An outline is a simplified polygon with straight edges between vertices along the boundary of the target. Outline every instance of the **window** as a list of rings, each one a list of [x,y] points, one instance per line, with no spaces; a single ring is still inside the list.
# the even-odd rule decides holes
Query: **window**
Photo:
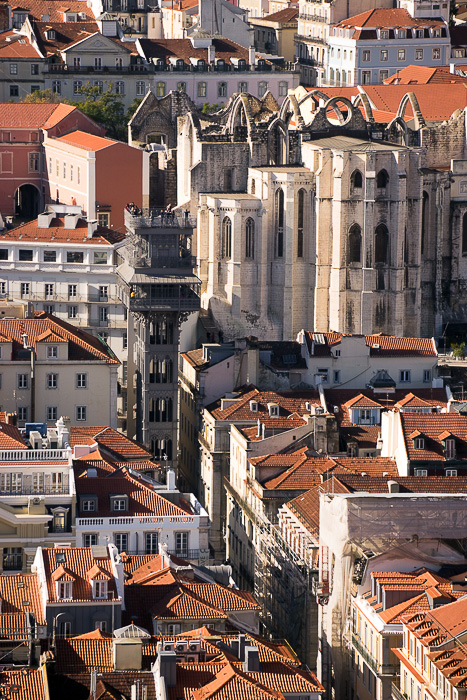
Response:
[[[217,86],[217,95],[219,98],[223,98],[227,97],[227,83],[225,82],[219,82]]]
[[[158,554],[158,533],[146,533],[145,540],[146,554]]]
[[[84,534],[83,537],[83,546],[85,547],[89,547],[97,545],[97,534],[90,533],[92,534]]]
[[[70,263],[83,263],[84,259],[84,253],[79,251],[68,251],[67,254],[67,262]],[[68,285],[71,286],[75,286],[76,288],[76,285]]]
[[[441,57],[441,52],[440,48],[433,48],[432,51],[432,59],[435,60],[439,60]]]
[[[18,85],[10,84],[9,89],[9,96],[12,97],[19,97],[19,87]]]
[[[31,75],[39,75],[39,64],[31,64],[30,69]]]
[[[445,475],[448,477],[457,477],[458,473],[456,469],[448,469],[445,471]]]
[[[78,317],[78,307],[76,306],[68,306],[68,318],[70,319],[74,319]]]
[[[45,297],[48,298],[53,298],[54,292],[54,285],[51,283],[46,283],[45,286]]]
[[[115,511],[126,511],[127,509],[127,502],[126,498],[114,498],[113,501],[113,506],[112,510]]]
[[[28,407],[20,406],[19,406],[17,410],[18,414],[18,420],[21,422],[26,422],[28,419]]]
[[[413,442],[414,449],[421,450],[423,450],[425,447],[425,442],[424,438],[423,438],[417,437],[419,438],[415,438]]]
[[[4,547],[3,550],[3,570],[6,571],[22,570],[23,564],[23,557],[22,548],[14,547]]]
[[[380,38],[383,39],[389,39],[389,30],[381,30],[380,33]]]
[[[31,250],[21,250],[20,248],[18,257],[19,261],[32,261],[33,259],[33,251]]]
[[[279,258],[283,257],[284,237],[284,193],[282,189],[276,190],[275,201],[275,255]]]
[[[379,73],[379,81],[380,83],[384,83],[384,81],[388,79],[389,75],[389,71],[387,70],[380,70]]]
[[[103,92],[103,81],[94,81],[94,87],[98,88],[97,89],[98,94],[102,94]]]
[[[61,81],[57,80],[53,80],[52,83],[52,93],[59,95],[61,95]]]
[[[368,50],[363,50],[362,53],[362,61],[365,62],[369,62],[371,59],[371,52]]]
[[[116,533],[115,536],[115,546],[116,546],[119,553],[125,552],[128,548],[128,534],[126,533]]]
[[[197,93],[198,97],[203,98],[205,98],[207,93],[207,83],[203,81],[204,82],[199,82],[197,85]]]
[[[56,177],[59,177],[59,162],[60,161],[56,160]]]
[[[107,264],[107,253],[105,252],[94,252],[94,258],[93,260],[94,264],[104,265]]]
[[[288,92],[288,82],[286,81],[280,81],[279,84],[279,96],[287,96]]]
[[[304,205],[305,191],[301,188],[298,193],[298,200],[297,204],[298,208],[297,235],[297,258],[303,258],[304,250]]]
[[[96,501],[93,499],[85,499],[87,500],[83,500],[81,510],[84,512],[95,512],[96,510]]]
[[[367,85],[371,83],[371,71],[362,71],[362,84],[363,84]]]
[[[83,86],[83,84],[81,80],[77,80],[73,81],[73,94],[75,95],[80,94]]]
[[[21,297],[25,297],[29,296],[30,292],[30,284],[28,283],[21,283],[20,288],[21,293]]]
[[[58,387],[58,374],[56,373],[48,373],[46,376],[46,388],[49,389],[57,389]]]
[[[445,442],[445,455],[446,459],[454,459],[455,457],[455,440],[453,439],[446,439]]]
[[[10,63],[9,66],[9,71],[10,75],[17,75],[18,73],[18,67],[17,63]]]
[[[80,184],[80,176],[81,170],[79,166],[77,169],[77,183]]]
[[[238,92],[241,93],[247,93],[248,91],[248,82],[244,81],[240,81],[238,84]]]
[[[385,62],[388,61],[388,50],[386,49],[384,49],[380,51],[380,60],[381,62]]]
[[[25,390],[23,389],[28,389],[29,383],[28,378],[28,374],[22,373],[17,375],[17,388],[20,389]]]
[[[428,475],[428,471],[425,469],[416,469],[415,472],[415,476],[420,477],[425,477]],[[423,448],[419,448],[417,449],[421,449]]]
[[[60,581],[56,583],[57,589],[57,598],[60,600],[72,600],[72,581]]]
[[[101,301],[108,300],[108,285],[100,285],[99,288],[99,298]]]
[[[81,389],[86,389],[87,387],[87,374],[85,373],[77,373],[76,378],[76,388]]]
[[[411,380],[411,374],[410,370],[400,370],[400,382],[410,382]]]
[[[361,248],[362,240],[361,229],[358,224],[354,224],[351,228],[349,232],[348,251],[348,263],[361,263]]]
[[[225,259],[231,258],[232,245],[231,224],[231,220],[227,215],[223,220],[222,224],[221,239],[221,257]]]
[[[424,370],[423,377],[423,381],[426,382],[431,382],[431,370]]]
[[[406,53],[405,49],[398,49],[398,53],[397,55],[398,61],[405,61],[406,57]]]
[[[389,236],[387,228],[383,223],[377,226],[375,233],[375,264],[388,264],[388,254]]]
[[[110,213],[106,212],[99,212],[98,215],[98,223],[99,227],[108,227],[110,224]]]
[[[47,416],[47,421],[56,421],[58,418],[58,408],[55,406],[48,406],[46,410]]]
[[[123,349],[127,349],[128,345],[128,336],[127,331],[124,331],[122,335],[122,347]]]
[[[416,61],[420,61],[423,60],[423,49],[416,49],[415,52],[415,59]]]
[[[125,93],[125,83],[122,81],[116,81],[115,86],[115,93],[118,95],[124,95]]]
[[[40,91],[40,85],[31,85],[30,91],[31,93],[32,94],[37,91]]]
[[[166,92],[166,86],[165,82],[161,81],[160,81],[156,83],[156,96],[159,97],[164,97]],[[205,82],[204,85],[206,85]]]
[[[108,308],[106,307],[99,307],[99,324],[103,326],[107,326],[108,324]]]
[[[43,261],[46,262],[56,262],[56,258],[57,256],[56,251],[52,250],[44,250],[43,255]]]
[[[188,533],[184,532],[179,532],[181,533],[176,533],[175,537],[176,545],[176,555],[183,557],[188,557]]]
[[[0,295],[5,296],[7,292],[7,284],[5,281],[1,281],[0,284]]]
[[[136,84],[136,96],[140,97],[144,96],[146,92],[146,88],[145,81],[137,81]],[[165,94],[165,83],[157,83],[157,86],[162,85],[163,87],[163,94],[161,95],[157,94],[158,97],[163,97]]]
[[[107,599],[108,595],[108,589],[107,591],[108,581],[96,580],[94,583],[94,599]]]
[[[29,172],[38,172],[39,170],[39,164],[40,154],[38,153],[30,153],[29,156]]]
[[[79,421],[86,421],[87,406],[76,406],[76,420]]]
[[[167,626],[167,634],[171,636],[177,635],[181,633],[180,632],[181,627],[180,623],[168,623]]]
[[[66,526],[66,514],[64,510],[54,511],[53,518],[53,529],[55,533],[61,533],[65,532]]]
[[[352,173],[351,178],[351,186],[352,190],[361,190],[363,186],[363,180],[362,173],[358,170],[356,170]]]
[[[266,93],[268,89],[268,83],[265,81],[259,81],[258,86],[258,97],[263,97]]]
[[[253,219],[250,217],[246,220],[245,229],[245,257],[248,259],[254,259],[255,255],[255,224]]]
[[[182,81],[178,82],[177,83],[177,91],[182,92],[186,92],[187,85],[186,82]]]
[[[47,359],[54,359],[58,358],[58,346],[47,346],[46,351],[46,355]]]

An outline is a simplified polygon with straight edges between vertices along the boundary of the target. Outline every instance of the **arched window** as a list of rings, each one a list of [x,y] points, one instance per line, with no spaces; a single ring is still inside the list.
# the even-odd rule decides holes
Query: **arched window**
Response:
[[[462,221],[462,255],[467,254],[467,212],[463,214]]]
[[[155,422],[168,422],[172,421],[173,411],[173,403],[171,398],[159,398],[156,400],[155,411]]]
[[[231,220],[227,215],[223,220],[222,224],[221,241],[221,258],[231,258],[232,231]]]
[[[428,218],[429,206],[429,194],[425,191],[423,192],[422,211],[422,215],[421,238],[421,252],[423,255],[424,251],[426,234],[426,230]]]
[[[284,238],[284,193],[282,189],[276,190],[275,201],[276,232],[275,241],[275,251],[276,257],[281,258],[283,257]]]
[[[167,438],[163,439],[153,438],[151,441],[151,449],[156,459],[163,460],[166,455],[168,460],[172,460],[172,440]]]
[[[379,171],[377,175],[377,188],[380,189],[385,189],[387,186],[389,181],[389,177],[387,172],[384,168],[383,170]]]
[[[156,83],[156,97],[164,97],[165,95],[166,86],[165,82],[160,81]]]
[[[358,224],[354,224],[350,229],[349,233],[348,248],[348,263],[361,263],[361,248],[362,240],[361,229]]]
[[[383,224],[377,226],[375,233],[375,264],[388,264],[388,255],[389,235],[387,227]]]
[[[156,383],[171,383],[173,380],[173,365],[172,360],[168,359],[157,360],[155,364],[155,368],[156,370],[155,375],[155,379]]]
[[[297,229],[297,257],[302,259],[304,248],[304,207],[305,191],[301,188],[298,193],[298,206]]]
[[[362,173],[358,170],[356,170],[352,173],[351,178],[351,186],[353,190],[361,189],[363,186],[363,180]]]
[[[251,217],[246,220],[245,229],[245,257],[248,259],[254,259],[255,255],[255,225],[254,221]]]

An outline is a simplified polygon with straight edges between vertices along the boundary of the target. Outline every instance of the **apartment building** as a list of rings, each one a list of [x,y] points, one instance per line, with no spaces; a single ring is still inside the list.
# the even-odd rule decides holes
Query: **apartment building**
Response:
[[[450,51],[450,38],[447,23],[440,20],[423,18],[417,19],[413,18],[406,9],[374,9],[346,19],[330,27],[328,39],[328,62],[325,81],[330,85],[346,86],[382,83],[401,68],[410,65],[431,66],[441,66],[449,63]]]
[[[297,31],[299,10],[296,6],[282,8],[263,17],[254,17],[250,16],[249,22],[254,31],[254,41],[256,50],[260,52],[277,56],[282,57],[287,61],[294,62],[296,50],[295,45],[295,35]]]

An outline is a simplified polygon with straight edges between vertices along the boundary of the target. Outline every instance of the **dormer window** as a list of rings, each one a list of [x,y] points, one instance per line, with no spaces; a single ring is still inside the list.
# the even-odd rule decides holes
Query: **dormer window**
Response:
[[[452,439],[446,439],[445,444],[445,458],[448,459],[454,459],[455,457],[455,440],[451,438]]]
[[[270,417],[278,417],[279,415],[279,405],[277,404],[268,404],[268,412]]]
[[[441,29],[439,28],[434,28],[433,31],[433,37],[437,37],[437,38],[441,37]]]
[[[46,32],[46,36],[47,40],[52,41],[54,41],[56,38],[56,31],[52,29],[48,29]]]
[[[58,600],[72,600],[72,587],[73,581],[58,581],[56,584],[56,592]]]
[[[422,450],[425,449],[425,442],[424,438],[418,437],[414,439],[413,442],[414,449]]]
[[[406,30],[402,29],[401,29],[397,31],[397,38],[401,39],[405,39],[406,37]]]
[[[259,402],[251,400],[253,401],[250,401],[250,408],[251,412],[258,412],[258,403]]]
[[[93,595],[94,599],[107,599],[108,595],[108,582],[106,581],[97,580],[93,582]]]
[[[380,38],[383,39],[389,39],[389,30],[385,29],[380,31]]]
[[[424,38],[424,30],[422,29],[417,29],[416,31],[415,29],[415,34],[416,38]]]
[[[46,353],[47,359],[57,359],[58,357],[58,346],[53,345],[55,346],[47,346]]]
[[[116,512],[120,512],[128,510],[128,505],[127,501],[128,497],[125,495],[120,495],[116,496],[111,496],[111,510]]]
[[[81,509],[84,512],[96,512],[97,510],[97,506],[96,499],[94,498],[87,498],[82,500]]]
[[[197,67],[198,71],[205,71],[206,67],[206,63],[204,59],[199,59],[197,63]]]

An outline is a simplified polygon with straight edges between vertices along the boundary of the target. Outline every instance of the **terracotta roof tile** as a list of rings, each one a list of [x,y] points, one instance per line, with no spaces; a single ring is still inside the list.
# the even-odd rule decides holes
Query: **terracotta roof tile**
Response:
[[[382,27],[386,28],[390,27],[399,28],[397,27],[428,26],[445,26],[444,22],[437,20],[412,18],[408,11],[402,8],[386,9],[379,8],[364,12],[341,21],[335,26],[342,27]]]
[[[107,426],[71,426],[70,433],[70,444],[73,449],[76,445],[89,444],[89,440],[98,444],[100,450],[108,454],[115,459],[130,462],[134,460],[150,460],[152,456],[150,452],[143,446],[114,429]],[[92,459],[91,455],[87,459]]]
[[[19,34],[15,31],[10,30],[0,33],[0,58],[4,59],[25,58],[33,58],[38,59],[42,58],[34,46],[29,40],[27,36]]]
[[[23,574],[4,574],[0,575],[0,591],[1,609],[2,613],[22,613],[30,612],[34,614],[37,624],[41,625],[45,624],[45,617],[36,574],[28,573]],[[29,605],[25,605],[25,601],[29,601]]]
[[[73,580],[72,593],[73,601],[93,601],[93,604],[98,605],[102,602],[108,602],[93,599],[91,583],[87,574],[96,562],[93,557],[91,547],[85,548],[43,548],[42,552],[47,583],[48,597],[50,602],[57,602],[55,580]],[[109,601],[112,597],[112,592],[117,600],[117,592],[110,558],[98,558],[98,566],[110,576],[108,583]],[[64,562],[56,562],[57,553],[65,558]],[[61,601],[62,606],[67,604]]]
[[[83,219],[79,219],[75,228],[66,228],[64,217],[57,216],[53,218],[47,228],[39,227],[37,219],[23,224],[11,229],[4,229],[0,234],[0,242],[9,241],[23,241],[27,243],[30,241],[54,241],[63,243],[93,245],[102,245],[111,246],[124,240],[125,234],[103,227],[98,227],[91,237],[88,237],[88,229],[87,222]]]
[[[55,103],[39,103],[35,104],[23,103],[0,103],[0,128],[15,128],[38,129],[53,125],[53,114],[56,113],[61,115],[60,119],[77,109],[70,105],[59,105]]]
[[[88,19],[94,20],[94,16],[91,8],[87,6],[87,2],[83,0],[70,0],[66,3],[62,3],[57,0],[19,0],[11,3],[12,11],[18,8],[28,11],[29,16],[39,21],[45,14],[49,15],[49,21],[54,22],[63,22],[63,10],[67,9],[71,13],[85,13]]]
[[[418,413],[402,413],[400,417],[407,453],[410,460],[419,461],[446,461],[443,439],[451,437],[455,440],[455,460],[467,460],[467,416],[463,416],[457,413],[438,413],[434,414]],[[415,449],[413,438],[409,438],[417,430],[424,439],[424,449]]]
[[[2,669],[0,673],[0,683],[2,687],[3,694],[10,698],[15,698],[15,700],[45,700],[48,695],[45,690],[44,686],[42,669],[35,669],[27,668],[25,673],[21,670]]]
[[[208,48],[194,48],[190,39],[140,39],[140,43],[144,54],[148,60],[155,59],[164,59],[168,64],[170,58],[183,59],[186,64],[190,64],[191,58],[208,60]],[[212,41],[215,51],[216,60],[223,59],[227,65],[231,65],[231,57],[246,60],[247,64],[249,57],[248,50],[235,42],[225,38],[219,38]]]
[[[371,398],[361,393],[356,396],[345,403],[344,406],[347,408],[382,408],[382,405]]]
[[[217,420],[242,421],[249,420],[257,422],[258,418],[262,422],[270,420],[268,404],[279,404],[279,416],[271,418],[272,423],[282,418],[286,418],[295,413],[301,416],[310,414],[310,408],[305,407],[307,403],[316,406],[321,406],[318,392],[314,390],[284,391],[277,392],[271,391],[266,392],[260,391],[254,387],[248,387],[238,393],[237,397],[228,402],[226,407],[222,409],[222,401],[216,402],[207,408]],[[258,411],[251,411],[250,400],[258,403]]]
[[[62,136],[52,139],[54,141],[77,147],[89,151],[98,151],[118,144],[119,142],[112,139],[98,136],[77,130]]]
[[[14,425],[1,421],[0,422],[0,450],[17,449],[24,449],[26,446],[24,439],[18,428]]]
[[[59,335],[68,341],[68,357],[69,361],[86,360],[99,360],[109,364],[120,364],[114,354],[94,336],[56,317],[43,312],[36,312],[33,318],[18,319],[0,318],[0,333],[13,338],[13,360],[19,359],[18,353],[23,347],[23,334],[27,333],[30,344],[35,345],[36,339],[49,330]]]
[[[298,18],[299,11],[297,7],[289,7],[284,9],[265,16],[261,19],[268,21],[282,23],[287,23],[296,21]]]
[[[415,84],[452,83],[466,83],[466,78],[451,72],[449,66],[425,66],[409,65],[401,69],[384,81],[385,84],[411,85]],[[454,26],[450,27],[451,43],[454,46],[453,34]]]
[[[44,56],[49,57],[57,55],[61,59],[60,52],[78,42],[99,32],[99,27],[95,21],[70,22],[52,22],[34,21],[33,26],[37,40],[38,47]],[[55,39],[48,39],[46,34],[47,30],[55,30]]]

